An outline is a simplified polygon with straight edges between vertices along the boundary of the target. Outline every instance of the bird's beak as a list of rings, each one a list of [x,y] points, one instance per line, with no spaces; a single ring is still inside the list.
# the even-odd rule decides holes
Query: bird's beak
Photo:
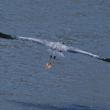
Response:
[[[47,63],[46,68],[46,69],[50,69],[52,67],[52,63],[48,64],[50,63]]]

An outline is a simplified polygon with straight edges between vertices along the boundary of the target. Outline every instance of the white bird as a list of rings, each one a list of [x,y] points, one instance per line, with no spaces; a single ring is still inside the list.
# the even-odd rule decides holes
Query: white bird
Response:
[[[61,52],[66,51],[72,53],[79,53],[83,54],[88,55],[95,58],[108,62],[110,62],[110,58],[101,58],[100,56],[87,52],[74,47],[69,47],[65,45],[61,42],[52,42],[45,40],[43,40],[35,38],[31,38],[18,36],[14,36],[8,35],[1,33],[0,34],[1,39],[2,38],[11,39],[15,39],[20,40],[18,39],[23,40],[32,41],[45,46],[49,47],[48,51],[51,55],[49,61],[46,66],[46,70],[47,69],[51,68],[52,65],[54,60],[56,57],[57,56],[65,57],[63,56],[65,55]],[[53,59],[52,61],[51,63],[51,59]]]

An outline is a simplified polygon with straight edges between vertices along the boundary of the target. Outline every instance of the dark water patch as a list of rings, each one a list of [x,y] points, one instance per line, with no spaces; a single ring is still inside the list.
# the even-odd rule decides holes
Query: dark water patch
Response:
[[[39,104],[41,103],[35,103],[27,102],[23,102],[12,100],[14,101],[7,101],[14,105],[20,106],[25,109],[28,110],[28,109],[31,110],[29,109],[34,110],[39,109],[48,110],[46,109],[51,110],[96,110],[96,107],[95,109],[91,107],[80,105],[71,104],[73,105],[68,105],[64,106],[66,105],[62,106],[55,106],[51,104],[46,103],[48,104],[43,103]]]

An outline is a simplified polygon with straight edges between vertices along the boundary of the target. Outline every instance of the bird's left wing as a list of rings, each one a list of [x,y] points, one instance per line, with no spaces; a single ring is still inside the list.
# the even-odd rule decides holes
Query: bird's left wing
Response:
[[[51,42],[46,40],[36,39],[38,38],[25,37],[17,36],[13,36],[6,34],[0,32],[0,36],[1,38],[10,39],[22,40],[25,41],[23,40],[30,41],[35,42],[35,43],[43,45],[50,47],[52,46],[53,42]]]
[[[48,45],[46,44],[51,45],[51,42],[50,42],[46,40],[36,39],[38,38],[25,37],[18,36],[14,38],[22,40],[30,41],[43,45],[47,46]]]

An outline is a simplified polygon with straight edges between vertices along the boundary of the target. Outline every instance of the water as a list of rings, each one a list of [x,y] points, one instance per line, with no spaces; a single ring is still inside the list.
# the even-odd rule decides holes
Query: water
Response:
[[[0,91],[0,110],[10,110],[14,109],[21,110],[54,109],[58,110],[59,109],[87,109],[110,110],[110,64],[84,55],[76,54],[72,54],[64,52],[66,58],[57,57],[54,63],[52,68],[48,70],[44,69],[49,59],[49,54],[45,51],[47,48],[36,44],[36,43],[29,42],[16,40],[9,40],[0,38],[0,84],[1,82]],[[53,0],[49,1],[45,0],[21,0],[17,1],[13,0],[3,0],[0,4],[0,32],[5,33],[10,35],[30,37],[44,39],[51,41],[63,41],[66,45],[76,47],[89,52],[100,55],[103,57],[110,57],[110,1],[108,0],[93,1],[93,0],[86,1],[86,0],[80,1],[82,0]]]

